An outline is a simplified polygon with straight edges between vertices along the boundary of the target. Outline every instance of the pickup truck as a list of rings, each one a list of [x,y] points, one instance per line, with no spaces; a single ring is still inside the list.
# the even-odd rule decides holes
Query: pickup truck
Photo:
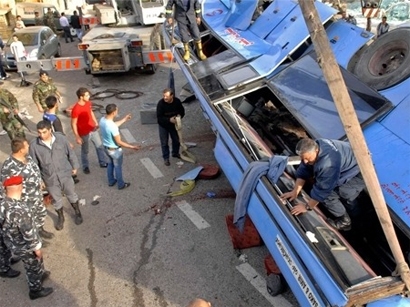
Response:
[[[216,135],[215,156],[232,187],[237,193],[249,163],[277,155],[296,156],[295,145],[303,137],[347,140],[345,132],[316,56],[298,1],[280,0],[266,2],[260,7],[257,1],[203,0],[202,5],[202,41],[207,60],[199,61],[191,49],[191,59],[187,64],[183,59],[183,50],[175,48],[174,56],[199,102],[201,108]],[[296,165],[288,165],[276,184],[265,177],[259,179],[250,197],[247,212],[288,284],[301,306],[410,306],[410,299],[404,296],[403,284],[397,277],[393,277],[396,265],[368,194],[365,190],[359,197],[359,212],[353,219],[351,231],[337,231],[326,222],[326,212],[320,208],[295,217],[289,212],[294,203],[281,201],[280,196],[294,187]],[[400,27],[375,40],[373,34],[347,22],[333,18],[336,11],[323,3],[314,1],[346,84],[373,160],[404,256],[408,261],[410,253],[410,122],[410,27]],[[165,37],[168,43],[173,42],[172,32],[178,41],[178,30],[164,29]],[[302,191],[299,201],[306,201],[309,190]]]

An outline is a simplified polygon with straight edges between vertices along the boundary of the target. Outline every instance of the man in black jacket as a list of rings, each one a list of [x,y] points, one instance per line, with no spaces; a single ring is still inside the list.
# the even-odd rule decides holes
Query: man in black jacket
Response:
[[[184,47],[185,52],[183,57],[185,61],[188,61],[190,57],[189,44],[190,39],[193,38],[198,56],[200,60],[205,60],[206,58],[202,51],[202,45],[198,26],[201,22],[201,3],[197,0],[169,0],[166,7],[166,17],[169,24],[173,24],[172,13],[172,8],[175,4],[175,19],[178,23],[179,30],[182,40]]]
[[[161,145],[163,159],[166,166],[170,166],[169,155],[170,153],[168,144],[169,136],[171,136],[172,142],[172,157],[180,158],[179,150],[180,148],[180,144],[178,134],[175,126],[176,120],[176,116],[184,117],[185,111],[183,106],[179,98],[175,97],[172,89],[167,88],[163,90],[163,98],[158,102],[157,107],[157,118],[159,126],[159,133]]]
[[[78,15],[76,10],[74,10],[70,20],[70,25],[71,25],[73,29],[75,29],[77,37],[81,43],[82,39],[83,34],[81,25],[79,16]]]

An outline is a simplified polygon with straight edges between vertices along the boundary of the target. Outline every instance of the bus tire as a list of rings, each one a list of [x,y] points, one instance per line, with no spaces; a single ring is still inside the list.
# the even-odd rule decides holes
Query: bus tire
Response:
[[[364,82],[376,90],[382,90],[393,86],[407,79],[410,75],[410,28],[404,28],[395,29],[378,38],[364,50],[355,64],[349,65],[353,73]]]

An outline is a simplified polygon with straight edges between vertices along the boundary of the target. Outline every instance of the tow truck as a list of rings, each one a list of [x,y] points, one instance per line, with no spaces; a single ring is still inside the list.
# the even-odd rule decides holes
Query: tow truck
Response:
[[[90,28],[82,38],[82,42],[77,47],[84,55],[75,57],[55,58],[36,61],[22,61],[17,64],[19,72],[37,72],[41,69],[46,70],[56,70],[60,71],[84,69],[87,74],[121,73],[133,70],[137,70],[149,73],[155,73],[157,63],[169,63],[172,59],[172,54],[169,49],[165,49],[162,37],[161,25],[164,20],[164,5],[163,1],[140,0],[136,1],[128,0],[117,1],[111,0],[107,1],[93,1],[95,16],[81,16],[82,23]]]
[[[215,157],[234,190],[238,192],[245,171],[250,163],[278,155],[296,157],[295,146],[300,139],[306,137],[346,140],[346,134],[320,67],[298,1],[294,0],[277,0],[266,2],[260,7],[257,1],[203,0],[202,5],[202,41],[207,60],[199,61],[191,49],[191,59],[188,63],[183,60],[183,50],[175,47],[174,56],[198,101],[203,112],[216,136]],[[289,212],[295,203],[282,201],[279,196],[293,189],[297,164],[290,162],[276,184],[265,177],[258,180],[248,203],[247,212],[279,268],[282,275],[301,306],[362,306],[373,307],[410,306],[403,283],[394,276],[396,265],[371,201],[366,190],[359,197],[359,211],[353,218],[352,231],[337,231],[326,223],[326,213],[322,207],[295,217]],[[410,27],[396,28],[376,40],[373,33],[334,17],[338,11],[316,0],[315,5],[340,68],[361,125],[403,253],[409,263],[410,249],[410,165],[407,161],[410,157]],[[164,35],[168,44],[179,39],[177,34],[164,24]],[[309,190],[308,186],[299,197],[298,202],[307,202]],[[277,283],[282,283],[282,279],[275,279]]]

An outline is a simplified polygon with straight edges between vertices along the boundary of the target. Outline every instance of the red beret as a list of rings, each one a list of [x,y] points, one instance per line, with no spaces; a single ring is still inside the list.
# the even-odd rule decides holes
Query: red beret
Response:
[[[15,185],[19,185],[22,184],[23,180],[23,177],[21,176],[13,176],[7,179],[3,182],[3,186],[6,187]]]

